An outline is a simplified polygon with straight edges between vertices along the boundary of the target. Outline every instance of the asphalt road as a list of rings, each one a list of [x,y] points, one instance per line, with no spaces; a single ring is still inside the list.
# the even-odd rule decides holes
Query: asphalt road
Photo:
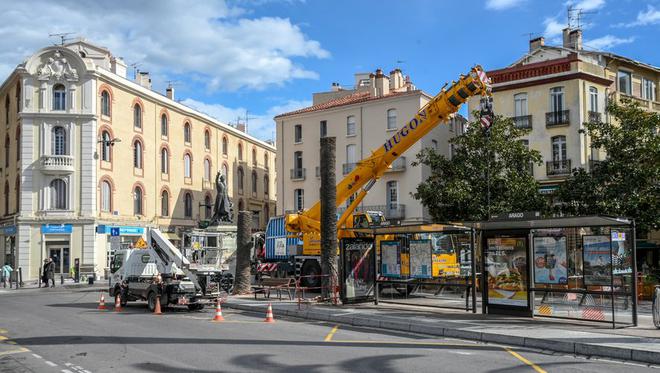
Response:
[[[52,372],[71,373],[102,372],[281,372],[466,372],[635,372],[660,371],[643,365],[554,354],[531,350],[452,339],[440,339],[405,333],[396,333],[301,320],[277,318],[274,324],[263,323],[264,314],[247,313],[223,309],[226,322],[212,323],[213,310],[209,309],[199,312],[169,311],[160,317],[147,313],[144,303],[129,304],[121,313],[96,311],[99,292],[69,291],[54,289],[37,289],[10,293],[0,293],[0,372]]]

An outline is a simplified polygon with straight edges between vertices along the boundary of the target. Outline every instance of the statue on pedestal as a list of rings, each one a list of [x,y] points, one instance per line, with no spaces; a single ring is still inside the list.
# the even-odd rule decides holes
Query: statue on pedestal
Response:
[[[219,225],[219,223],[231,223],[233,218],[233,207],[228,196],[228,190],[225,179],[225,176],[218,170],[215,180],[216,192],[216,197],[214,205],[213,214],[209,224],[211,226]]]

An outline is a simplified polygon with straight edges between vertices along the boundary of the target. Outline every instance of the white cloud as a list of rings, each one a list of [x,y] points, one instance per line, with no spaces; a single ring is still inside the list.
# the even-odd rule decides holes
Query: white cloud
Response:
[[[524,2],[526,0],[487,0],[486,3],[486,7],[487,9],[496,10],[503,10],[511,8],[518,6]]]
[[[546,18],[543,22],[545,26],[544,36],[550,38],[555,37],[562,34],[562,30],[568,26],[565,25],[558,22],[556,18]]]
[[[616,27],[625,27],[644,26],[649,25],[656,24],[660,23],[660,11],[651,5],[648,5],[646,11],[639,11],[636,20],[632,22],[628,23],[620,23],[614,26]]]
[[[621,38],[611,35],[607,35],[602,37],[590,40],[585,41],[584,44],[587,47],[598,50],[604,50],[612,48],[618,45],[630,43],[634,42],[635,38],[633,37],[625,38]]]
[[[605,4],[605,0],[587,0],[575,1],[571,0],[566,2],[566,5],[571,5],[576,9],[581,9],[584,11],[589,11],[598,9],[604,6]]]
[[[249,113],[248,129],[248,133],[262,140],[274,139],[275,129],[275,123],[272,117],[281,114],[312,105],[312,101],[304,101],[290,100],[282,104],[271,107],[264,113]],[[246,109],[241,107],[237,108],[231,108],[218,104],[210,104],[191,99],[184,99],[181,103],[206,114],[224,123],[235,123],[238,117],[244,118],[246,113]]]
[[[272,17],[246,18],[248,10],[227,4],[224,0],[199,1],[171,0],[158,1],[158,6],[147,6],[143,2],[127,0],[84,3],[73,0],[50,1],[37,0],[28,2],[7,2],[0,16],[0,58],[0,74],[6,74],[31,53],[56,41],[47,37],[50,32],[73,32],[110,49],[115,55],[123,57],[128,63],[141,62],[140,68],[159,75],[167,76],[191,74],[204,81],[210,90],[265,89],[273,85],[280,85],[294,79],[316,79],[319,75],[301,65],[300,60],[307,58],[328,58],[329,52],[323,49],[318,41],[310,40],[299,27],[286,18]]]

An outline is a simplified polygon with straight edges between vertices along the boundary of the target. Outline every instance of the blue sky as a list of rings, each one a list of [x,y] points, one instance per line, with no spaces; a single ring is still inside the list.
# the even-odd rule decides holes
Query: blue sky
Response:
[[[311,104],[311,93],[328,90],[333,81],[350,87],[354,73],[401,67],[418,87],[433,95],[441,86],[478,63],[489,69],[504,67],[528,51],[529,34],[545,36],[548,44],[560,43],[561,30],[566,24],[568,4],[586,11],[583,19],[585,46],[591,49],[605,50],[660,66],[660,0],[513,0],[415,1],[281,0],[187,1],[183,0],[98,2],[69,0],[19,2],[3,0],[0,33],[0,76],[4,77],[28,55],[54,41],[48,33],[71,32],[107,47],[116,55],[152,73],[155,89],[163,91],[168,81],[175,81],[177,99],[226,122],[234,122],[248,110],[250,118],[249,132],[262,139],[272,138],[274,131],[273,115]]]

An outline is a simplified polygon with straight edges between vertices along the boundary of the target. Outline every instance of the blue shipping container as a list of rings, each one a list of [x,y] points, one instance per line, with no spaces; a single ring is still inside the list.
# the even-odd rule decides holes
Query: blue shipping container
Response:
[[[287,260],[289,256],[295,254],[297,245],[302,245],[302,240],[295,237],[287,237],[288,233],[285,228],[284,216],[279,216],[270,218],[266,230],[266,247],[265,260]]]

